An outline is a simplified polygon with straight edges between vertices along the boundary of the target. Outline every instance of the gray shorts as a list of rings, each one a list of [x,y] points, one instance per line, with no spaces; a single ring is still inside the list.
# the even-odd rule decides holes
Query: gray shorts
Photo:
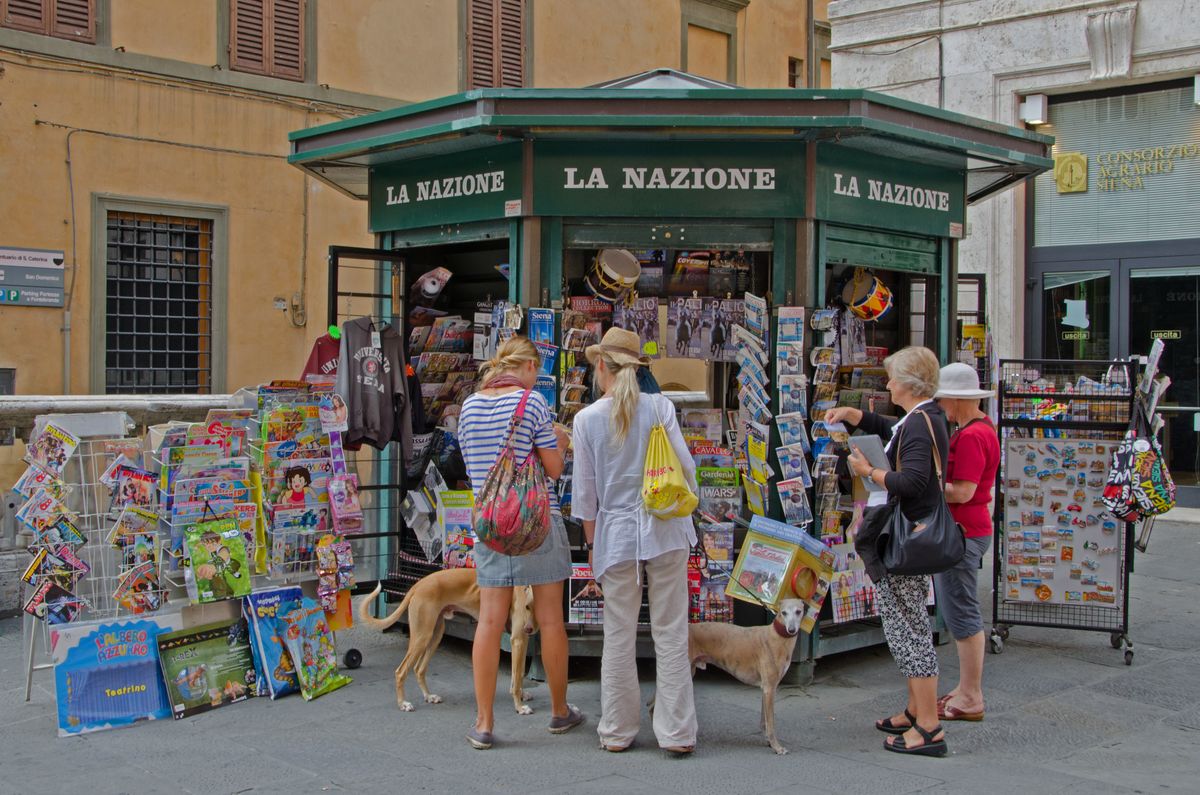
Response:
[[[991,535],[965,539],[966,550],[963,559],[953,568],[933,576],[937,604],[947,627],[955,640],[963,640],[983,631],[983,625],[978,596],[978,574],[981,561],[992,540]]]
[[[539,585],[567,580],[571,574],[570,550],[564,522],[560,513],[554,512],[551,516],[551,528],[542,544],[537,550],[523,556],[509,556],[494,551],[482,544],[476,544],[473,551],[476,568],[477,584],[481,587],[510,587],[528,585]]]

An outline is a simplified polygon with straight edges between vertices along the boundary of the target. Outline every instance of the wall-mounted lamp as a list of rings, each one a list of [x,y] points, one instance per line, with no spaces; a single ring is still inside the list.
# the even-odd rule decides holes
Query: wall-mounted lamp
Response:
[[[1019,119],[1025,123],[1032,125],[1040,125],[1048,122],[1048,103],[1047,96],[1043,94],[1031,94],[1025,96],[1019,106]]]

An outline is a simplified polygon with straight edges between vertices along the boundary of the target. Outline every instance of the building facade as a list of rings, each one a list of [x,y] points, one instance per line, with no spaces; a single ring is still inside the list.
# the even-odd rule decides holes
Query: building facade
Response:
[[[326,297],[326,253],[330,244],[370,246],[362,205],[286,164],[289,131],[480,87],[578,87],[657,67],[670,67],[741,85],[779,88],[828,80],[828,54],[807,42],[822,42],[824,3],[802,0],[325,0],[0,0],[0,185],[0,288],[0,385],[19,394],[221,392],[300,371],[311,340],[324,328]]]
[[[959,251],[961,272],[979,274],[986,288],[989,321],[1002,356],[1106,359],[1146,353],[1155,337],[1167,342],[1161,368],[1174,380],[1164,405],[1166,453],[1177,481],[1188,488],[1185,502],[1200,504],[1197,437],[1200,432],[1200,328],[1195,309],[1200,281],[1200,42],[1200,4],[1183,0],[1084,1],[1024,0],[999,5],[981,0],[844,0],[830,4],[834,85],[867,87],[1005,123],[1023,124],[1055,136],[1055,171],[971,211]]]

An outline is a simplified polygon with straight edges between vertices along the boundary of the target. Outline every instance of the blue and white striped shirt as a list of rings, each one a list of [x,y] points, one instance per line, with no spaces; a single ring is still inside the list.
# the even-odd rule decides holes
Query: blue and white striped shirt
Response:
[[[477,500],[488,473],[498,456],[505,441],[510,420],[516,412],[523,390],[498,395],[472,394],[465,401],[459,418],[458,439],[472,489]],[[557,441],[552,425],[552,416],[543,396],[533,391],[527,401],[523,418],[514,435],[514,457],[519,467],[534,447],[556,449]],[[554,484],[548,479],[551,509],[555,514],[560,511]]]

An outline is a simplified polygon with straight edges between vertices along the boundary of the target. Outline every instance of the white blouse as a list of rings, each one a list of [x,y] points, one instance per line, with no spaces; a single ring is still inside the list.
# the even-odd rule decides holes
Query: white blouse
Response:
[[[599,579],[610,566],[629,561],[645,561],[671,551],[691,548],[697,541],[692,517],[658,519],[645,510],[641,494],[648,441],[652,427],[661,422],[681,463],[686,479],[693,491],[697,490],[694,462],[680,431],[673,403],[663,395],[642,393],[625,443],[618,447],[612,443],[611,399],[603,398],[581,410],[573,420],[572,518],[596,521],[593,551],[593,576]]]

